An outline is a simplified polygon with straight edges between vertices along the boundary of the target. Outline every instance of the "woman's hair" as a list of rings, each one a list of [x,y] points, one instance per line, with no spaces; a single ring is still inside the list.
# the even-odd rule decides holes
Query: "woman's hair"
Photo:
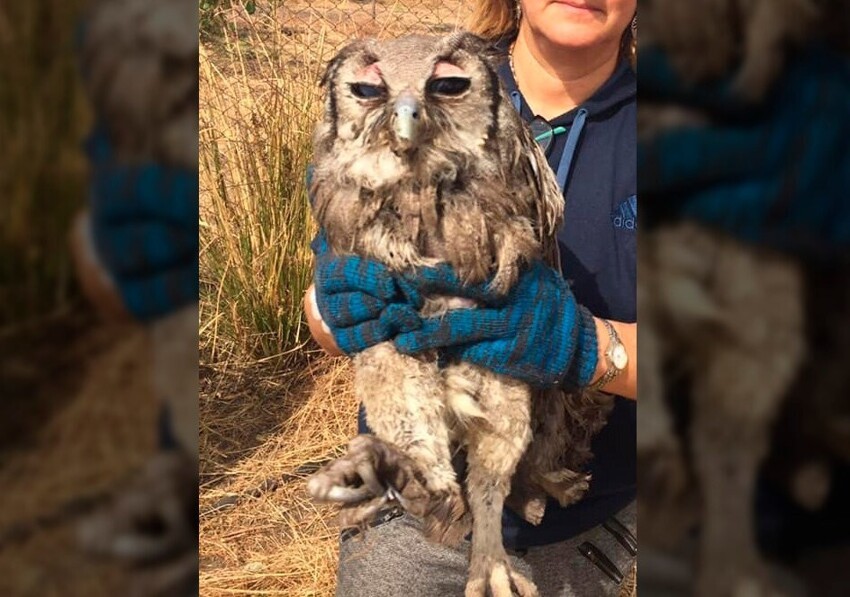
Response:
[[[514,0],[473,0],[473,10],[467,22],[467,28],[472,32],[486,39],[499,40],[514,40],[518,33],[518,2]],[[632,68],[636,68],[636,31],[632,29],[631,22],[622,35],[620,49],[620,56],[625,57],[630,61]]]
[[[467,28],[472,32],[486,39],[512,39],[516,37],[518,24],[517,3],[512,0],[473,0],[473,11],[467,23]]]

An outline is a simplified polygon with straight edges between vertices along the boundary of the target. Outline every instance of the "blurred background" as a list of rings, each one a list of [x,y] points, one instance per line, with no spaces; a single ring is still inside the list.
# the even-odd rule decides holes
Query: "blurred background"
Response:
[[[640,376],[638,418],[639,482],[639,585],[642,595],[845,595],[848,589],[842,573],[850,562],[850,530],[845,511],[850,489],[850,337],[848,331],[850,272],[850,207],[845,190],[850,182],[850,56],[846,39],[847,15],[840,3],[826,0],[709,0],[694,3],[649,0],[639,3],[638,101],[640,226],[638,283]]]
[[[142,335],[132,326],[104,325],[82,296],[74,275],[68,240],[73,215],[86,204],[88,168],[82,145],[92,122],[91,110],[81,84],[74,48],[77,26],[89,3],[84,0],[43,0],[0,3],[0,296],[0,508],[0,595],[113,595],[123,579],[123,571],[115,564],[86,557],[76,547],[74,525],[151,453],[155,439],[150,432],[156,413],[148,382],[148,365]]]
[[[850,531],[843,509],[850,496],[850,409],[847,359],[850,352],[850,204],[844,195],[850,173],[847,15],[840,0],[653,0],[639,3],[640,262],[640,391],[639,416],[640,590],[647,595],[837,595],[846,593],[842,572],[850,562]],[[337,543],[333,509],[313,504],[303,492],[303,480],[355,434],[356,411],[346,361],[325,357],[309,344],[299,305],[311,273],[310,241],[313,231],[303,179],[320,99],[317,82],[327,59],[351,36],[453,31],[467,15],[463,2],[317,1],[199,1],[200,78],[200,594],[254,593],[322,595],[333,591]],[[43,0],[0,4],[0,417],[0,595],[94,595],[119,593],[130,573],[119,564],[80,553],[74,529],[154,453],[157,406],[151,388],[146,335],[134,324],[106,324],[82,298],[66,243],[73,216],[86,203],[89,172],[81,147],[93,120],[75,62],[74,39],[88,2]]]

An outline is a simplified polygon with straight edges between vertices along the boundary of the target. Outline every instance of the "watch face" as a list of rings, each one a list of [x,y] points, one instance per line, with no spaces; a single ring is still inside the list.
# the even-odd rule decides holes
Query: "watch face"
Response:
[[[617,345],[613,350],[611,357],[612,358],[612,362],[616,368],[620,370],[624,369],[627,365],[628,361],[628,356],[624,346],[622,345]]]

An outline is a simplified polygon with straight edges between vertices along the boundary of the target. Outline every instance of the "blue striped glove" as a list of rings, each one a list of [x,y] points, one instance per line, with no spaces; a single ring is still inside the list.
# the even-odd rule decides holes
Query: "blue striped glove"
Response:
[[[312,242],[311,247],[316,257],[314,280],[317,306],[323,320],[329,327],[337,345],[344,353],[351,355],[392,338],[399,332],[412,330],[422,324],[416,310],[422,303],[421,296],[410,286],[395,278],[385,266],[375,261],[355,256],[335,256],[328,246],[324,232],[320,231]]]
[[[96,127],[86,144],[86,151],[92,166],[91,203],[91,218],[95,247],[99,257],[114,281],[127,309],[140,321],[150,321],[198,300],[198,248],[198,201],[199,181],[197,173],[152,163],[131,166],[115,164],[112,148],[106,133],[101,127]]]
[[[550,387],[560,384],[570,387],[585,387],[591,380],[597,365],[597,342],[595,325],[591,314],[578,304],[562,275],[540,261],[535,261],[520,277],[513,289],[504,297],[487,296],[481,287],[466,287],[454,276],[434,277],[419,283],[413,276],[410,281],[417,289],[444,295],[473,298],[485,304],[481,308],[452,310],[443,316],[426,319],[420,328],[397,335],[394,341],[400,352],[414,353],[437,348],[448,358],[470,362],[537,387]]]
[[[651,222],[685,217],[724,231],[740,239],[805,256],[827,256],[850,247],[850,202],[845,198],[850,184],[850,121],[847,116],[850,99],[850,65],[844,57],[815,46],[795,55],[765,100],[760,105],[749,105],[734,95],[730,80],[690,87],[677,76],[662,50],[650,47],[640,51],[639,100],[650,99],[698,109],[711,116],[712,126],[673,128],[638,144],[639,194]]]
[[[497,298],[483,285],[463,285],[449,264],[420,268],[407,276],[394,274],[379,262],[356,256],[336,256],[330,250],[324,233],[320,231],[311,244],[316,260],[314,279],[317,306],[324,322],[328,325],[338,347],[346,354],[354,354],[382,342],[392,340],[397,334],[419,329],[423,323],[417,311],[423,306],[423,297],[441,292],[442,288],[463,288],[464,295],[482,301],[493,300]]]

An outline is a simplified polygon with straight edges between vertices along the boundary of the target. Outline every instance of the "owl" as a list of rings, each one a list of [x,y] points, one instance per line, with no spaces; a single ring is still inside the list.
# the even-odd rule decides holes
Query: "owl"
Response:
[[[322,80],[327,89],[324,116],[314,135],[313,209],[334,253],[359,255],[382,262],[395,272],[411,272],[417,267],[449,262],[466,283],[490,282],[496,293],[509,292],[526,262],[542,258],[557,266],[556,233],[562,221],[564,199],[545,157],[509,101],[497,75],[497,56],[484,40],[463,32],[440,38],[410,36],[387,41],[361,40],[346,46],[330,63]],[[511,585],[522,595],[537,595],[536,586],[511,568],[502,543],[501,517],[506,498],[526,519],[539,523],[548,493],[569,504],[587,489],[587,478],[577,468],[589,455],[589,433],[603,425],[610,399],[582,394],[535,393],[526,384],[465,362],[437,363],[437,354],[404,355],[387,341],[354,356],[355,393],[366,407],[367,420],[376,435],[354,438],[346,455],[312,477],[307,488],[316,499],[344,502],[343,524],[356,524],[371,516],[391,498],[422,519],[424,532],[430,539],[453,544],[473,529],[467,595],[484,595],[488,586],[498,595],[511,595]],[[420,314],[427,316],[470,305],[464,300],[442,296],[428,296]],[[466,450],[468,470],[464,486],[458,480],[451,458],[458,449]]]
[[[97,118],[107,129],[117,162],[127,164],[154,162],[196,171],[198,163],[198,63],[197,8],[190,0],[101,0],[93,6],[86,23],[80,59],[86,88]],[[170,406],[182,442],[191,453],[197,453],[198,442],[197,387],[197,305],[193,305],[155,321],[150,327],[154,357],[154,385],[158,396],[172,398]]]
[[[80,56],[85,87],[98,121],[107,129],[117,163],[129,165],[154,162],[196,171],[198,160],[197,6],[189,0],[101,0],[93,4],[84,27]],[[153,321],[146,328],[152,351],[152,385],[157,398],[166,400],[176,438],[185,451],[158,455],[146,466],[138,481],[105,510],[97,512],[79,526],[79,541],[88,550],[134,560],[153,559],[178,552],[178,557],[154,571],[146,582],[171,584],[184,581],[196,571],[196,526],[182,508],[197,502],[198,404],[198,352],[197,337],[198,307],[196,302]],[[108,277],[94,250],[87,213],[79,227],[92,262],[103,279]],[[160,521],[165,529],[154,539],[139,530],[139,519]]]

